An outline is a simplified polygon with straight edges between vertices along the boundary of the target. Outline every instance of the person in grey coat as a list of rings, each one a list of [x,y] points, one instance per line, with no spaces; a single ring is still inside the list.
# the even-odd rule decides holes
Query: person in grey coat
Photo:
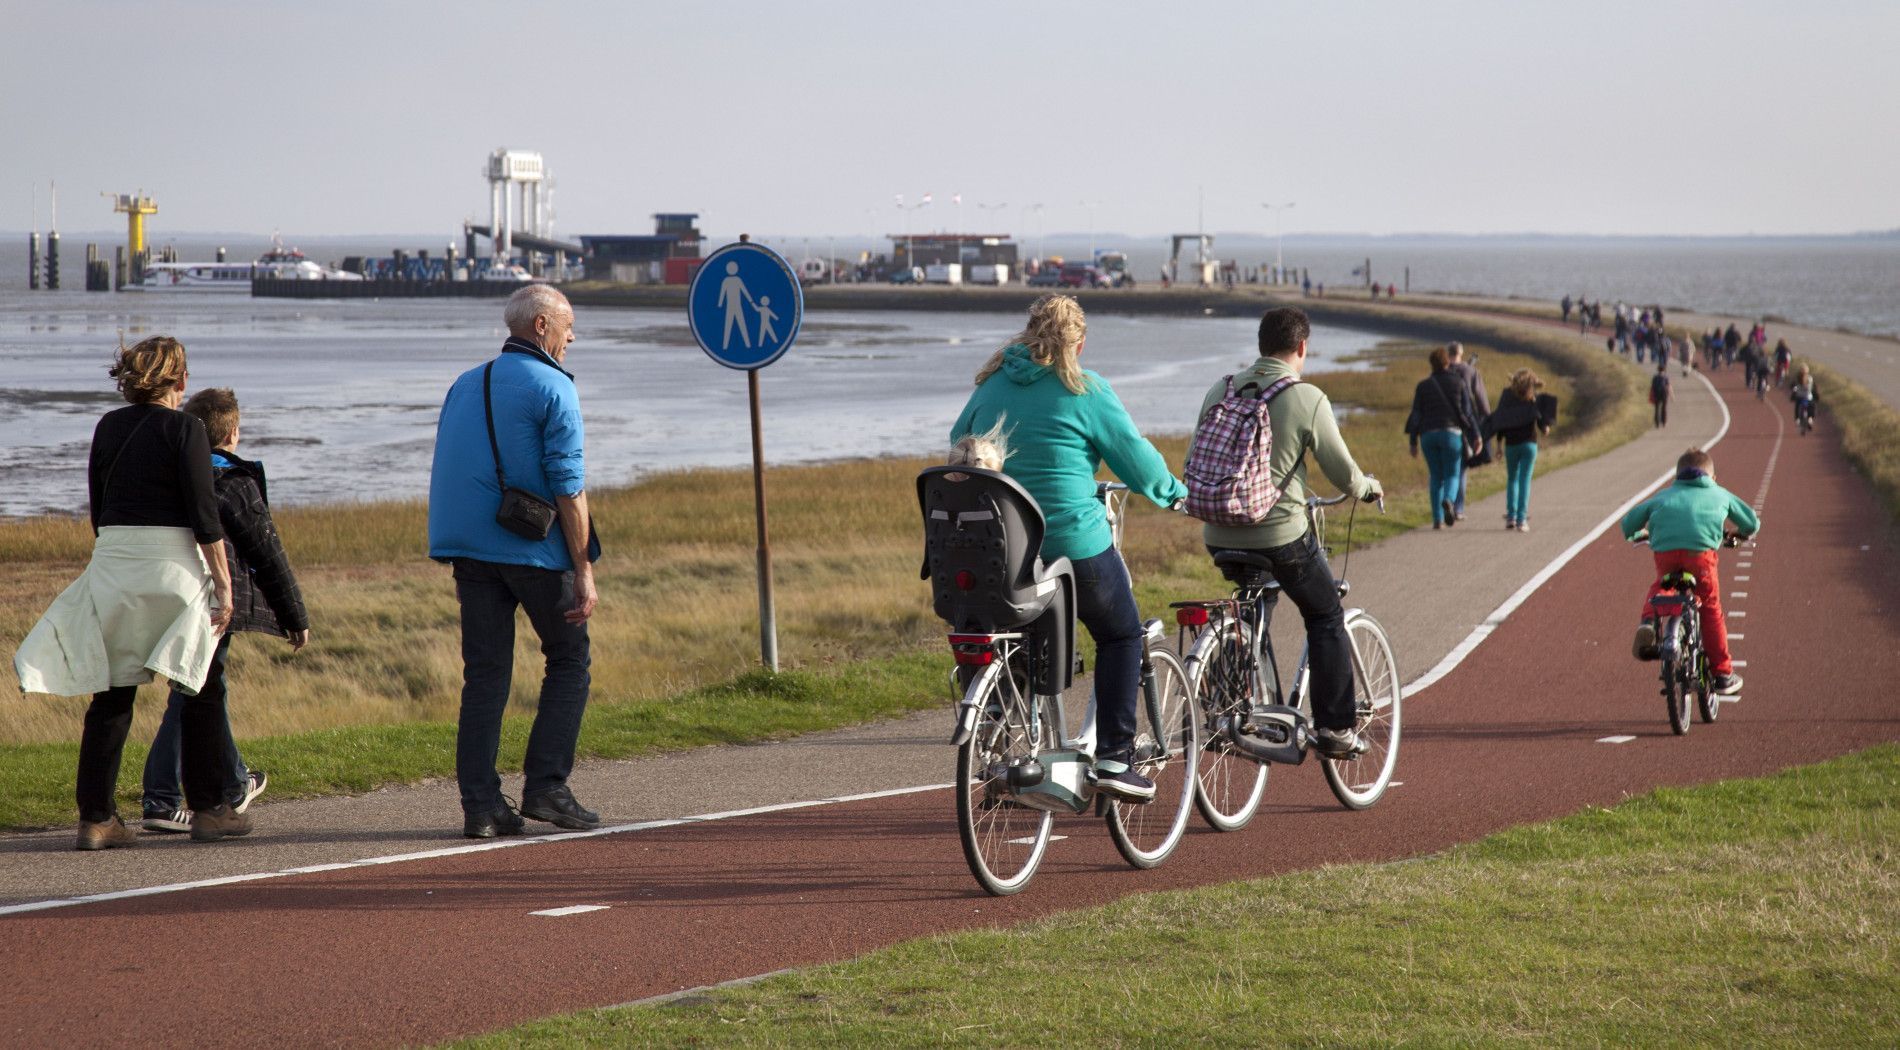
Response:
[[[1490,415],[1491,407],[1483,380],[1475,365],[1475,354],[1467,362],[1461,342],[1451,342],[1446,347],[1450,371],[1465,387],[1473,413],[1480,419]],[[1466,505],[1466,469],[1461,461],[1458,469],[1454,510],[1456,520],[1464,520]]]

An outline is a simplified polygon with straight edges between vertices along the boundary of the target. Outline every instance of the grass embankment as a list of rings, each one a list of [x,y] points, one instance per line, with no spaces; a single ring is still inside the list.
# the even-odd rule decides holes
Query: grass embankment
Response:
[[[606,553],[598,573],[603,601],[593,623],[593,697],[580,743],[584,757],[626,757],[668,748],[771,738],[872,719],[944,702],[940,628],[917,576],[918,545],[913,477],[926,461],[900,458],[768,470],[782,664],[797,673],[776,681],[756,673],[757,631],[750,476],[744,471],[685,471],[592,495]],[[425,511],[420,501],[280,510],[277,520],[313,615],[314,642],[301,654],[262,636],[237,640],[231,660],[231,719],[249,763],[272,773],[273,797],[346,792],[451,773],[460,676],[458,615],[447,570],[425,559]],[[1393,496],[1388,517],[1361,513],[1355,539],[1367,541],[1426,522],[1423,462],[1406,457],[1402,425],[1425,350],[1417,346],[1377,351],[1394,369],[1309,377],[1358,410],[1342,428],[1364,468],[1383,478]],[[67,822],[78,731],[86,699],[0,695],[0,828],[47,826]],[[1545,470],[1603,450],[1642,429],[1629,371],[1555,337],[1529,334],[1545,360],[1533,363],[1565,398],[1563,423],[1538,467]],[[89,556],[90,534],[82,519],[45,519],[0,523],[0,649],[10,652]],[[1218,589],[1192,521],[1137,505],[1125,541],[1144,611],[1160,616],[1168,600]],[[516,716],[509,720],[502,761],[519,754],[541,667],[532,633],[523,622],[516,641]],[[121,799],[134,806],[144,750],[162,710],[163,688],[146,686],[121,774]],[[1484,350],[1479,361],[1493,392],[1528,358]],[[1474,496],[1502,487],[1501,469],[1474,474]],[[1510,333],[1473,321],[1465,335],[1472,344]],[[1184,459],[1185,436],[1157,440],[1172,465]]]
[[[1415,862],[1340,867],[1202,889],[1146,895],[1001,931],[977,931],[904,943],[843,964],[817,967],[668,1004],[581,1012],[469,1041],[468,1046],[988,1046],[1253,1045],[1892,1046],[1900,1037],[1900,865],[1900,748],[1890,746],[1769,777],[1655,792],[1618,806],[1516,829]]]
[[[1853,466],[1868,479],[1893,521],[1900,524],[1900,413],[1860,385],[1821,365],[1806,360],[1814,373],[1819,410],[1816,416],[1817,430],[1830,426],[1837,431],[1843,449]]]

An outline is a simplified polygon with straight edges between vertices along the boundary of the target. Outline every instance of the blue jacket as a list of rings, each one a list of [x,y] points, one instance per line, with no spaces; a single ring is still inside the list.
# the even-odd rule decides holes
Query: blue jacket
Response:
[[[458,557],[568,571],[574,568],[558,519],[546,538],[535,542],[510,533],[494,521],[501,497],[485,421],[483,387],[484,365],[461,374],[449,389],[439,418],[431,478],[428,522],[430,557],[443,562]],[[548,499],[579,494],[584,488],[584,428],[574,377],[534,344],[511,337],[492,363],[491,388],[496,439],[508,484]]]

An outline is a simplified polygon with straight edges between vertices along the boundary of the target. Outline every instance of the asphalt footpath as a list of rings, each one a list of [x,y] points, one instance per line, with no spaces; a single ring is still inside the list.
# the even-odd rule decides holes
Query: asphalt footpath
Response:
[[[1407,701],[1398,777],[1381,804],[1360,813],[1342,811],[1312,765],[1275,771],[1260,815],[1243,831],[1220,835],[1194,819],[1180,849],[1161,868],[1136,872],[1118,859],[1098,819],[1059,818],[1047,862],[1029,891],[1002,900],[982,895],[961,862],[949,789],[946,712],[783,744],[586,767],[577,785],[619,821],[753,806],[749,813],[464,851],[449,829],[453,794],[441,785],[360,799],[264,806],[253,838],[204,848],[172,843],[99,856],[69,853],[69,834],[17,838],[3,858],[13,883],[63,896],[87,883],[148,886],[168,872],[244,875],[302,863],[302,872],[0,914],[0,982],[14,1008],[0,1018],[0,1044],[12,1046],[413,1045],[858,954],[920,935],[1009,924],[1138,893],[1251,878],[1330,864],[1414,857],[1500,829],[1614,802],[1654,787],[1756,775],[1900,738],[1899,554],[1883,513],[1832,442],[1794,434],[1780,411],[1741,391],[1739,376],[1720,376],[1724,409],[1695,381],[1670,427],[1600,461],[1538,479],[1529,534],[1505,533],[1496,500],[1477,505],[1458,529],[1410,533],[1354,558],[1355,594],[1390,626],[1415,691]],[[1741,698],[1682,738],[1669,731],[1653,665],[1633,661],[1628,648],[1652,558],[1596,526],[1665,471],[1682,445],[1715,436],[1719,480],[1761,510],[1766,528],[1752,545],[1722,554],[1721,583],[1736,659],[1748,681]],[[918,792],[783,807],[762,806],[918,786]],[[313,859],[382,857],[417,846],[437,852],[383,864]],[[1485,636],[1454,669],[1440,664],[1475,634]]]
[[[1352,604],[1369,610],[1391,634],[1404,681],[1424,677],[1529,581],[1599,524],[1612,509],[1658,480],[1685,446],[1714,439],[1725,427],[1722,411],[1704,383],[1683,381],[1671,425],[1595,459],[1534,479],[1529,532],[1504,531],[1502,494],[1471,504],[1465,522],[1447,531],[1416,530],[1354,554],[1343,566],[1335,550],[1335,569],[1349,568]],[[272,802],[266,794],[253,809],[257,829],[252,835],[206,847],[179,835],[142,834],[138,848],[83,855],[71,849],[72,829],[0,837],[0,906],[427,852],[464,845],[455,784],[442,780],[355,796]],[[613,825],[672,819],[951,781],[955,754],[948,745],[949,703],[944,710],[777,743],[714,747],[636,760],[583,762],[570,779],[577,796]],[[1283,654],[1299,652],[1298,618],[1289,606],[1275,622],[1276,645]],[[1070,707],[1078,713],[1086,703],[1086,679]],[[530,832],[553,833],[553,826],[530,822]]]

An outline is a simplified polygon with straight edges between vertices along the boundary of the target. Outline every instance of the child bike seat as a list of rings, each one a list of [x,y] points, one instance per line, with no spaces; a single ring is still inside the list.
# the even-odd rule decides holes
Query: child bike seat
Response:
[[[1068,687],[1073,674],[1074,577],[1070,560],[1062,557],[1046,564],[1039,557],[1047,526],[1037,502],[1014,480],[1000,473],[966,466],[945,466],[925,469],[916,481],[925,534],[925,551],[921,577],[931,582],[935,612],[959,632],[992,633],[1022,630],[1050,649],[1036,653],[1042,672],[1038,691],[1057,693]]]

